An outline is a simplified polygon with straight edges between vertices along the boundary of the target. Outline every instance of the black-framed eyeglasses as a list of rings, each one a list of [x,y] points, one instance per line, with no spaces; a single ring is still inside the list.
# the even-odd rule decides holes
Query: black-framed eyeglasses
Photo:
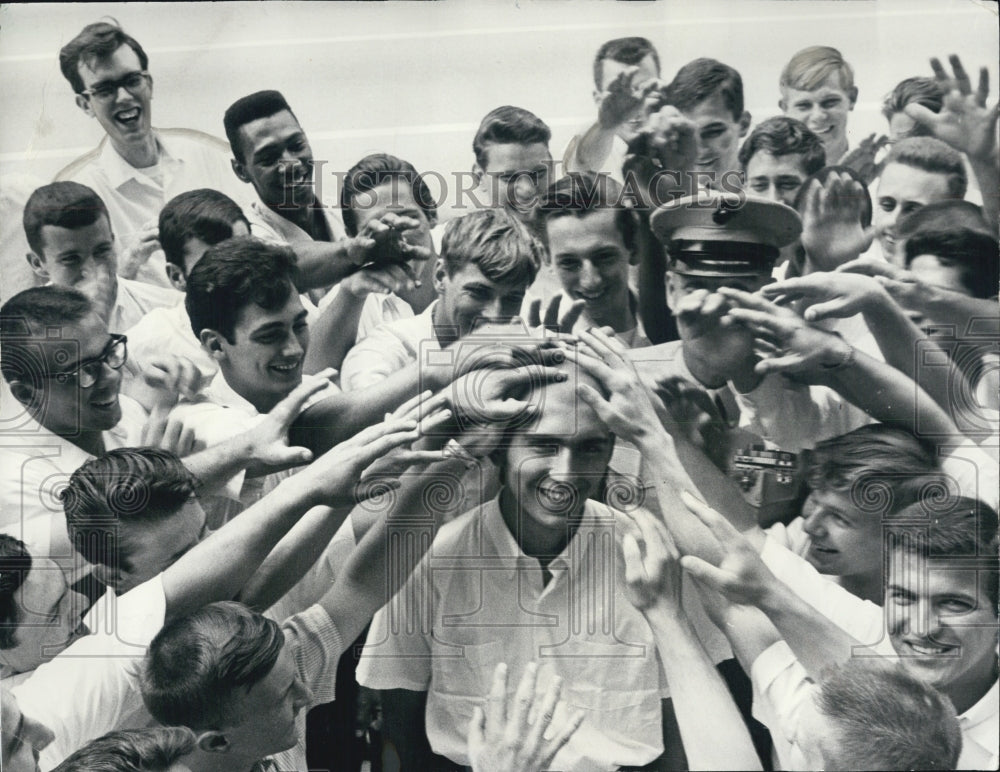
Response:
[[[120,79],[101,82],[91,89],[80,91],[83,95],[101,102],[107,102],[114,99],[120,88],[124,87],[131,95],[139,95],[148,87],[150,74],[144,70],[130,73]]]
[[[75,380],[81,388],[87,389],[93,386],[99,378],[104,364],[114,370],[119,370],[127,360],[127,336],[119,334],[111,334],[109,342],[98,356],[81,361],[70,370],[47,374],[47,377],[55,379],[62,383],[67,383]]]

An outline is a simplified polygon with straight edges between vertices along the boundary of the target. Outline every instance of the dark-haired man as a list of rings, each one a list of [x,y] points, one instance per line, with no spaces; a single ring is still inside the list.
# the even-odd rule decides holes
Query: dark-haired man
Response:
[[[799,121],[782,115],[768,119],[756,126],[741,146],[737,157],[746,177],[746,189],[758,196],[792,206],[804,181],[825,166],[825,152],[821,139]]]
[[[417,225],[392,214],[367,224],[354,237],[348,237],[340,220],[321,200],[321,180],[316,178],[312,150],[305,132],[283,95],[273,89],[249,94],[230,105],[224,116],[224,124],[232,155],[232,170],[240,181],[252,186],[257,196],[247,211],[253,235],[273,243],[289,245],[297,257],[299,270],[295,285],[302,291],[326,288],[353,272],[360,265],[375,261],[382,256],[400,263],[400,255],[424,255],[426,250],[401,240],[401,233]]]
[[[622,167],[627,150],[627,143],[634,138],[644,122],[642,113],[643,93],[657,84],[660,74],[660,62],[658,53],[650,41],[641,37],[626,37],[606,41],[599,49],[594,58],[593,67],[594,89],[593,98],[598,110],[598,120],[581,134],[571,140],[563,154],[564,172],[601,172],[623,182]]]
[[[157,237],[156,219],[165,203],[181,192],[206,187],[224,191],[238,200],[246,199],[240,186],[234,183],[227,164],[225,144],[215,137],[188,129],[152,129],[151,114],[153,83],[148,57],[140,44],[115,24],[100,22],[88,25],[60,50],[60,68],[73,89],[77,106],[88,116],[96,119],[107,134],[100,146],[63,169],[55,179],[77,181],[95,189],[108,207],[112,228],[122,244],[122,259],[118,267],[121,276],[165,287],[169,286]]]
[[[700,58],[683,65],[663,93],[663,102],[677,108],[685,118],[695,123],[698,151],[694,168],[696,185],[728,190],[734,187],[726,175],[736,175],[740,169],[738,161],[739,140],[748,133],[752,115],[745,110],[742,78],[735,69],[714,59]]]

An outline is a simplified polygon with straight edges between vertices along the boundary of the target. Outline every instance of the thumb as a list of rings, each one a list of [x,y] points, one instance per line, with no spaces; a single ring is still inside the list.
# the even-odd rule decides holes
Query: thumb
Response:
[[[469,725],[468,739],[468,743],[470,751],[480,747],[485,743],[485,713],[480,705],[474,707],[472,718]]]
[[[275,463],[281,464],[298,465],[302,465],[310,463],[313,459],[313,454],[308,448],[302,447],[287,447],[283,445],[279,445],[275,450],[273,456]]]
[[[685,555],[680,558],[680,564],[683,570],[690,574],[694,578],[706,586],[726,596],[727,580],[726,573],[699,557],[692,555]]]

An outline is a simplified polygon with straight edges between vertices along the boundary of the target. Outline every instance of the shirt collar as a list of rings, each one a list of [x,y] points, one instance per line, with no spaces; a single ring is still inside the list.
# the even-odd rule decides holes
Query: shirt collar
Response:
[[[997,715],[997,706],[1000,701],[1000,679],[993,682],[991,688],[979,701],[958,717],[960,725],[963,730],[979,725],[991,719],[995,719]]]
[[[258,196],[251,204],[254,214],[289,244],[308,242],[315,242],[312,236],[295,223],[279,214],[267,206]],[[342,234],[343,226],[339,223],[331,209],[324,204],[319,207],[332,240],[337,240]]]
[[[102,140],[99,159],[99,164],[110,185],[116,189],[132,180],[149,185],[151,181],[147,176],[127,162],[116,150],[107,135]],[[158,161],[162,167],[182,162],[169,150],[169,142],[165,142],[163,136],[154,130],[153,135],[156,139],[158,150]]]
[[[504,521],[497,497],[481,506],[480,518],[483,546],[491,548],[484,553],[494,555],[503,567],[507,580],[516,579],[518,570],[526,568],[539,569],[539,562],[525,554]],[[549,563],[549,570],[554,573],[563,570],[580,570],[589,551],[600,540],[594,535],[607,532],[614,527],[612,510],[588,500],[585,504],[583,516],[575,534],[560,554]]]

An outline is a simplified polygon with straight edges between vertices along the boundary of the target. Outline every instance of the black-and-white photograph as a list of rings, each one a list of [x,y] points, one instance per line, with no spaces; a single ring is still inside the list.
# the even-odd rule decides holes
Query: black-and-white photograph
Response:
[[[1000,140],[1000,17],[996,0],[471,0],[234,2],[0,3],[0,772],[611,772],[615,770],[975,770],[1000,768]]]

